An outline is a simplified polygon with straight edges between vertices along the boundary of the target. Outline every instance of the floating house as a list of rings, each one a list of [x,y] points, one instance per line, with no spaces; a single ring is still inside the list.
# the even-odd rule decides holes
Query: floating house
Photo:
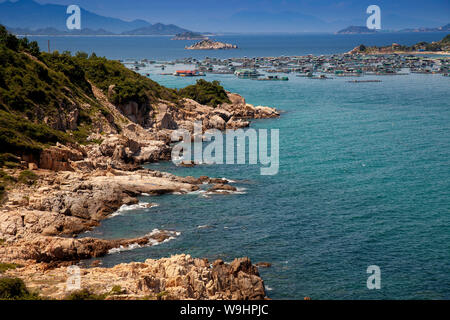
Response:
[[[204,73],[200,72],[197,70],[178,70],[172,75],[176,76],[187,77],[202,76],[206,75]]]
[[[260,74],[256,71],[258,70],[252,69],[240,69],[236,71],[235,70],[235,75],[241,78],[255,78],[259,76]]]

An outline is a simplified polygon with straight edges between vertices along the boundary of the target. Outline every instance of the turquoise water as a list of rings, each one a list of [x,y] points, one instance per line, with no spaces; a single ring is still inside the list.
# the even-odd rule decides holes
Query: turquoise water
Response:
[[[198,166],[194,168],[177,168],[169,162],[148,166],[182,175],[225,177],[238,181],[237,186],[246,189],[243,195],[217,195],[206,198],[199,195],[169,195],[153,198],[143,197],[140,201],[157,202],[159,207],[132,212],[106,220],[92,235],[108,238],[140,236],[155,228],[180,230],[181,237],[156,247],[138,249],[108,256],[103,259],[104,265],[113,265],[120,262],[162,257],[185,252],[197,257],[220,258],[229,261],[236,257],[249,256],[254,262],[265,261],[273,263],[272,268],[261,270],[270,297],[277,299],[301,299],[305,296],[320,299],[422,298],[427,299],[450,298],[450,128],[449,79],[438,75],[414,75],[379,78],[381,83],[347,83],[345,78],[322,81],[291,77],[289,82],[265,82],[235,79],[233,75],[207,76],[207,79],[219,79],[227,89],[244,95],[250,103],[274,106],[284,111],[280,119],[253,121],[252,128],[280,128],[280,170],[277,176],[259,176],[259,166]],[[375,264],[382,269],[382,290],[371,291],[366,288],[367,266]],[[182,87],[195,80],[161,76],[156,80],[167,86]],[[209,224],[212,228],[198,229]]]
[[[258,166],[243,165],[227,166],[199,166],[192,168],[179,168],[168,162],[148,166],[182,175],[226,177],[237,181],[236,186],[246,189],[244,194],[203,196],[197,194],[142,197],[141,201],[158,203],[159,207],[130,211],[102,222],[101,226],[86,235],[110,238],[143,236],[155,228],[181,231],[181,235],[174,240],[157,246],[125,251],[102,258],[104,266],[111,266],[117,263],[163,257],[178,253],[188,253],[196,257],[219,258],[229,261],[237,257],[249,256],[253,262],[265,261],[274,264],[271,268],[260,270],[269,296],[275,299],[303,299],[306,295],[316,299],[450,299],[450,125],[449,78],[438,75],[378,76],[382,83],[348,83],[349,78],[314,80],[291,76],[288,82],[240,80],[231,75],[207,75],[206,80],[218,79],[226,89],[242,94],[251,104],[272,106],[284,111],[281,118],[253,121],[252,128],[280,129],[280,170],[277,176],[260,176]],[[146,40],[153,49],[145,53],[140,46],[130,46],[129,38],[110,40],[106,46],[102,40],[96,44],[81,37],[60,38],[59,51],[79,47],[80,41],[92,51],[109,52],[109,56],[125,58],[140,57],[152,58],[151,52],[165,52],[166,59],[179,58],[180,48],[158,47],[158,40]],[[338,39],[321,49],[323,38],[304,49],[288,49],[301,54],[309,48],[312,53],[342,52],[353,47],[354,43],[337,44]],[[381,267],[381,290],[368,290],[366,269],[370,264]],[[182,87],[196,80],[157,75],[153,69],[151,78],[169,87]],[[259,39],[252,39],[249,51],[258,52]],[[424,34],[420,39],[395,39],[400,43],[423,41]],[[261,54],[281,51],[277,48],[261,49]],[[352,39],[357,43],[375,40],[368,35],[366,39]]]

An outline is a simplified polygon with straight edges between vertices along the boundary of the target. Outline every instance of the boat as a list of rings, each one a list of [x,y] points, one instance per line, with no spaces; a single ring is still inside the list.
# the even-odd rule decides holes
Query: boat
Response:
[[[235,75],[240,78],[256,78],[260,76],[260,75],[256,69],[240,69],[234,72]]]
[[[173,74],[174,76],[187,77],[201,76],[205,76],[205,73],[201,72],[200,72],[197,70],[178,70],[174,73]]]
[[[287,77],[271,76],[269,76],[265,78],[259,78],[256,80],[263,81],[287,81],[290,79]]]

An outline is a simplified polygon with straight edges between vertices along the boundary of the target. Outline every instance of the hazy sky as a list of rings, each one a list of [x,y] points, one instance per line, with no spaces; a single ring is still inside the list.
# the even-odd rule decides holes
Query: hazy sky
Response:
[[[293,15],[313,16],[326,22],[345,21],[362,24],[368,16],[365,11],[370,4],[378,4],[382,11],[382,17],[389,17],[393,21],[397,20],[406,23],[411,19],[411,25],[420,24],[415,26],[439,26],[450,22],[450,0],[384,0],[380,1],[370,0],[338,0],[334,1],[326,0],[224,0],[220,1],[212,0],[35,0],[40,3],[69,4],[77,4],[86,9],[101,15],[116,17],[126,20],[143,19],[153,23],[157,22],[172,23],[194,30],[203,31],[239,31],[240,26],[238,22],[244,20],[248,17],[248,22],[259,16],[273,26],[265,27],[274,31],[287,31],[282,29],[292,27],[283,23],[287,18],[293,21]],[[246,23],[245,28],[251,27],[251,23]]]

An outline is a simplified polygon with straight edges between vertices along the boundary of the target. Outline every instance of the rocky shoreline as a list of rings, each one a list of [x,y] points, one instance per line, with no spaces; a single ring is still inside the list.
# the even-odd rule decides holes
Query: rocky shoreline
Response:
[[[65,282],[68,276],[66,267],[85,259],[99,257],[130,246],[150,246],[178,237],[176,230],[149,230],[149,234],[138,238],[109,240],[90,238],[76,238],[80,233],[90,230],[119,209],[123,205],[137,204],[139,195],[146,194],[154,196],[169,193],[185,193],[198,190],[200,184],[209,183],[211,192],[226,193],[234,188],[226,180],[207,177],[180,177],[167,173],[141,168],[141,164],[170,158],[170,136],[173,130],[183,128],[193,132],[194,121],[201,121],[204,130],[212,128],[223,130],[227,128],[237,129],[249,126],[249,119],[278,117],[279,113],[273,108],[249,105],[239,94],[227,93],[230,102],[216,107],[206,106],[189,99],[183,100],[183,109],[173,103],[162,100],[147,113],[142,113],[142,108],[133,103],[121,106],[112,105],[100,90],[94,88],[95,96],[109,112],[108,117],[99,115],[96,125],[108,134],[92,133],[90,139],[100,142],[87,145],[57,145],[44,150],[38,159],[23,159],[22,169],[28,168],[35,176],[35,183],[28,185],[18,185],[9,189],[0,208],[0,263],[15,263],[22,267],[5,271],[5,275],[22,278],[28,287],[38,290],[45,297],[61,299],[66,295]],[[228,264],[219,260],[211,264],[204,259],[194,259],[185,255],[163,259],[118,265],[112,268],[81,268],[82,286],[97,294],[106,294],[115,285],[120,285],[124,291],[111,297],[115,299],[261,299],[265,297],[264,285],[255,266],[247,259],[238,259]],[[20,169],[4,169],[11,177],[18,176]],[[113,94],[114,86],[110,86],[109,94]]]

